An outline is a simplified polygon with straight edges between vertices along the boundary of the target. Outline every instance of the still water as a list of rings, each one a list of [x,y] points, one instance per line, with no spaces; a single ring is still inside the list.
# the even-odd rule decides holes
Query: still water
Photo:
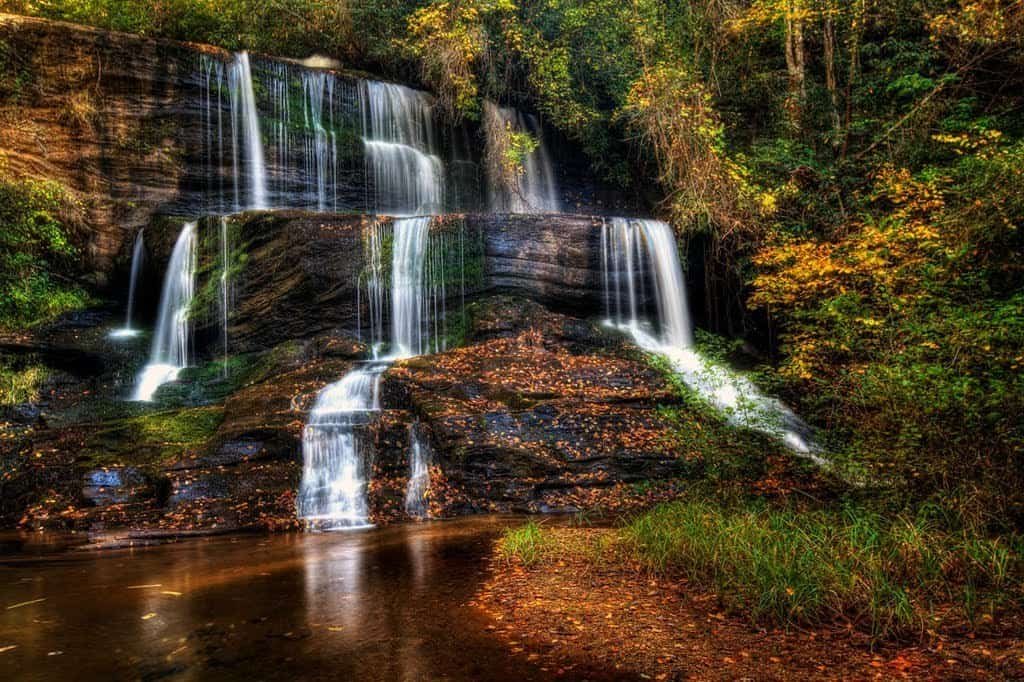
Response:
[[[413,524],[360,532],[207,538],[145,548],[96,551],[76,550],[32,556],[24,551],[0,555],[0,680],[155,679],[182,680],[328,680],[544,680],[550,676],[488,634],[484,617],[470,603],[485,573],[484,560],[495,537],[516,518],[486,517],[446,522]]]

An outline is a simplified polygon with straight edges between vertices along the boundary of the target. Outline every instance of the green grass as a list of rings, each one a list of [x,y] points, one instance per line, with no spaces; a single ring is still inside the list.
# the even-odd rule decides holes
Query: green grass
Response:
[[[48,375],[46,368],[38,365],[30,365],[20,369],[16,369],[0,360],[0,405],[8,406],[35,401],[39,399],[41,385]]]
[[[817,625],[844,621],[880,640],[922,633],[933,603],[957,603],[971,622],[1005,598],[1012,583],[1019,584],[1020,557],[1013,548],[1014,540],[984,538],[971,529],[947,532],[928,520],[900,515],[888,518],[852,505],[840,511],[795,511],[748,504],[724,505],[696,499],[664,505],[635,519],[624,528],[624,539],[635,558],[652,571],[679,575],[718,594],[726,606],[758,623]]]
[[[921,637],[951,609],[972,626],[982,617],[1021,600],[1023,544],[1018,536],[988,537],[971,527],[943,528],[929,516],[883,515],[852,505],[836,510],[801,510],[772,508],[760,502],[724,502],[693,498],[665,504],[632,519],[616,530],[593,534],[582,544],[571,538],[557,538],[534,521],[505,532],[498,544],[498,555],[529,567],[549,561],[565,552],[577,554],[587,566],[596,567],[613,562],[628,571],[639,570],[686,580],[692,586],[716,593],[725,609],[761,626],[793,627],[842,625],[868,634],[875,641]]]
[[[498,555],[507,560],[516,560],[527,566],[535,565],[548,555],[553,546],[540,524],[532,519],[524,525],[517,528],[510,528],[505,531],[498,543]]]

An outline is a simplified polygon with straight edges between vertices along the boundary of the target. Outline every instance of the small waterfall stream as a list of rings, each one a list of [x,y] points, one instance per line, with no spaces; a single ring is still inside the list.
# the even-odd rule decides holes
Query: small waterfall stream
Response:
[[[429,95],[400,85],[365,80],[361,85],[361,102],[363,122],[363,139],[368,177],[372,178],[373,206],[378,214],[419,215],[440,213],[444,207],[444,165],[436,154],[432,102]]]
[[[252,72],[248,53],[243,51],[236,55],[228,70],[228,80],[232,117],[233,165],[236,211],[244,208],[263,209],[268,207],[266,183],[266,171],[259,117],[253,84]],[[243,148],[245,155],[244,162],[248,178],[248,195],[243,203],[239,179],[239,170],[241,166],[240,152]],[[238,140],[241,133],[242,141]]]
[[[306,176],[314,179],[318,210],[337,209],[337,152],[336,135],[334,131],[334,95],[335,79],[333,75],[325,72],[303,71],[302,78],[304,96],[303,103],[304,127],[307,132],[305,141],[304,155]]]
[[[431,217],[419,217],[394,220],[391,272],[391,354],[358,366],[339,381],[329,385],[320,392],[303,433],[303,453],[304,465],[298,503],[298,516],[322,530],[348,529],[365,527],[370,523],[366,497],[368,453],[359,431],[368,421],[368,413],[379,410],[379,382],[382,374],[394,360],[418,354],[424,348],[424,324],[421,315],[423,311],[424,263],[426,257]],[[379,248],[383,244],[378,231],[369,238],[371,279],[383,277]],[[378,278],[367,287],[382,294],[383,286]]]
[[[414,423],[410,430],[410,454],[409,458],[410,470],[409,480],[406,489],[404,508],[406,512],[411,518],[424,519],[429,517],[427,498],[430,482],[429,470],[430,456],[429,449]]]
[[[488,165],[488,184],[489,204],[492,212],[525,213],[558,213],[562,209],[552,164],[544,140],[539,122],[533,116],[526,116],[517,110],[498,106],[492,102],[484,101],[484,125],[488,147],[487,154],[492,157]],[[511,182],[500,169],[508,132],[529,133],[537,143],[537,147],[522,160],[522,175]]]
[[[674,235],[670,226],[660,221],[615,218],[603,225],[601,241],[605,307],[608,324],[628,332],[642,349],[665,356],[687,385],[725,415],[735,425],[760,431],[780,439],[793,451],[824,466],[828,462],[819,455],[820,449],[812,440],[812,430],[786,406],[776,399],[765,396],[749,379],[726,367],[703,358],[694,346],[684,280]],[[655,306],[653,318],[660,326],[653,326],[646,288],[650,286]]]
[[[138,280],[144,262],[144,231],[140,230],[135,239],[133,249],[126,312],[125,324],[123,328],[112,332],[111,336],[119,338],[136,336],[139,332],[132,327],[132,318],[134,310],[135,299]]]
[[[220,293],[219,299],[221,316],[221,325],[223,352],[223,374],[227,377],[229,354],[228,331],[228,319],[230,307],[230,249],[228,227],[228,219],[225,215],[220,220],[220,245],[221,249],[220,260],[221,269],[219,285]]]
[[[191,331],[188,316],[195,289],[196,257],[196,222],[187,222],[183,227],[175,243],[163,282],[157,325],[152,342],[149,361],[138,378],[132,400],[149,401],[160,386],[177,378],[179,372],[188,365],[191,345]]]

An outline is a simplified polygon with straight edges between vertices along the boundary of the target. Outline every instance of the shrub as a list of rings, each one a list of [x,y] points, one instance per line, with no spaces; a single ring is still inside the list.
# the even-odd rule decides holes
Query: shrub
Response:
[[[63,273],[74,272],[74,265],[78,251],[70,241],[65,217],[70,201],[62,186],[53,182],[29,180],[0,180],[0,328],[24,329],[52,319],[60,314],[86,305],[90,300],[84,289]]]

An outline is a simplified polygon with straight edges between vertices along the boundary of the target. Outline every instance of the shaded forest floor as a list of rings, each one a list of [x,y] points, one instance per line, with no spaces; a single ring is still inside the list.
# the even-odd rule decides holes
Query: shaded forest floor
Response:
[[[588,528],[553,528],[544,530],[560,549],[556,558],[527,567],[496,552],[490,563],[489,576],[474,602],[494,623],[488,627],[514,652],[570,679],[581,666],[606,668],[628,678],[663,680],[700,679],[1021,679],[1024,675],[1024,641],[1013,633],[1020,632],[1019,623],[996,624],[986,619],[974,632],[958,631],[931,633],[920,641],[872,647],[867,636],[846,628],[778,629],[756,627],[724,611],[717,596],[679,579],[657,577],[628,562],[598,560],[587,549],[615,530]]]

